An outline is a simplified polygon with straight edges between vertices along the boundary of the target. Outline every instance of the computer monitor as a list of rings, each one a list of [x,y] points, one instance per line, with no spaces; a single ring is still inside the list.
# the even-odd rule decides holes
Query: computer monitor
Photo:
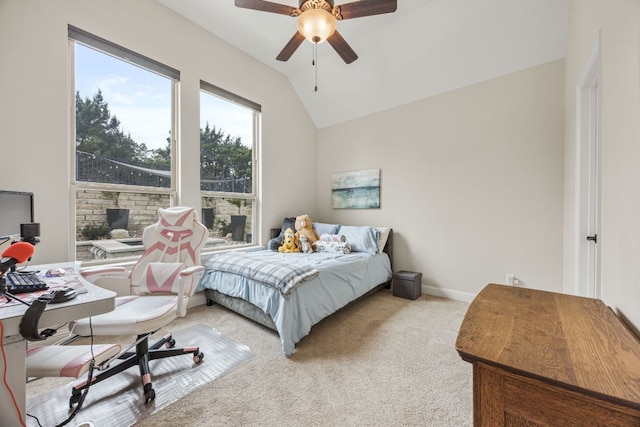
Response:
[[[33,204],[33,193],[27,192],[6,191],[0,190],[0,238],[21,234],[21,224],[34,223]]]

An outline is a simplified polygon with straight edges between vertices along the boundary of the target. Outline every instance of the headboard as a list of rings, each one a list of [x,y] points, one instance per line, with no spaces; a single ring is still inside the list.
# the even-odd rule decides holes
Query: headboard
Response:
[[[390,260],[392,272],[393,270],[393,229],[390,230],[390,231],[383,251],[388,254]]]

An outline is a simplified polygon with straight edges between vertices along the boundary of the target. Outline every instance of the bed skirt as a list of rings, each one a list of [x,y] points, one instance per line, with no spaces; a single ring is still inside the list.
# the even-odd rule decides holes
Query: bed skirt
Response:
[[[276,326],[270,316],[269,316],[261,309],[255,305],[245,300],[224,294],[216,290],[209,289],[205,289],[205,294],[207,301],[207,306],[211,306],[215,302],[264,326],[277,332]]]

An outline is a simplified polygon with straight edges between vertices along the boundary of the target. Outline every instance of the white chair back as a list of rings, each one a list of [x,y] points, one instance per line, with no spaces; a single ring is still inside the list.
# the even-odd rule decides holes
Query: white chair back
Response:
[[[174,293],[179,294],[179,274],[184,268],[200,265],[200,252],[206,241],[208,231],[206,227],[200,223],[195,209],[190,207],[173,207],[158,210],[159,218],[158,222],[145,228],[143,232],[142,242],[146,250],[132,269],[130,278],[132,287],[137,294],[167,293]],[[192,295],[197,284],[190,281],[189,289],[182,289],[183,296],[188,297]]]

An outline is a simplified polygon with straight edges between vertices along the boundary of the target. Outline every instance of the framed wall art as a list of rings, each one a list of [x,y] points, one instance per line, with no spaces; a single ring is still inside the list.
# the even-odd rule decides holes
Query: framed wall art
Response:
[[[380,169],[370,169],[358,171],[337,173],[332,174],[331,186],[332,196],[332,208],[337,209],[368,209],[380,207]]]

